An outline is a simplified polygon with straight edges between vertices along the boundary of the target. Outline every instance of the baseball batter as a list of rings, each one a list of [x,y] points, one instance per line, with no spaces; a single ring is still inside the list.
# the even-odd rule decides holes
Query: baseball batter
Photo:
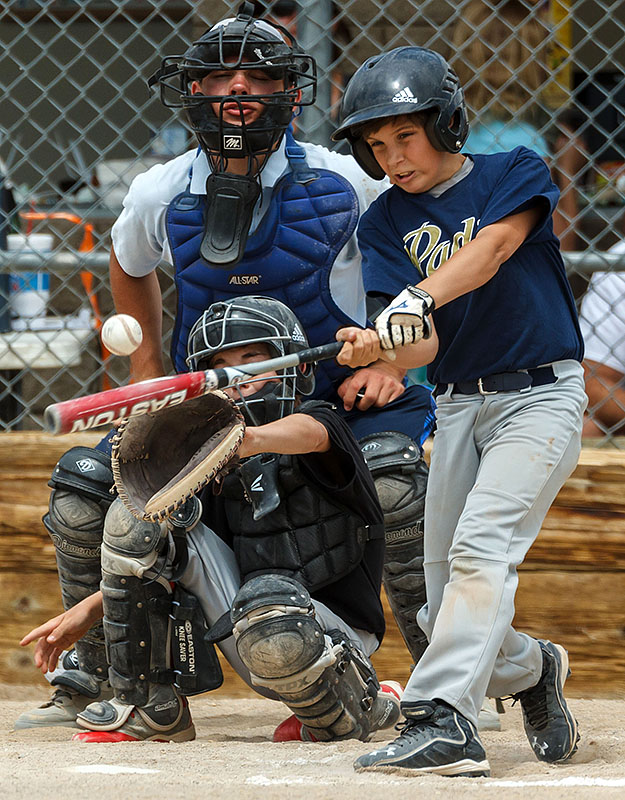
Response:
[[[489,775],[489,765],[475,726],[483,697],[513,696],[522,703],[526,733],[537,758],[551,763],[566,760],[577,750],[578,728],[561,692],[569,670],[566,650],[550,642],[534,639],[512,628],[518,565],[523,561],[558,490],[578,462],[585,397],[581,363],[583,347],[574,304],[550,219],[559,195],[540,156],[523,147],[491,155],[461,154],[468,128],[462,89],[445,59],[431,50],[407,46],[370,59],[357,71],[346,92],[336,139],[348,138],[358,162],[374,177],[388,176],[393,185],[364,214],[358,227],[366,290],[391,301],[375,322],[383,347],[388,348],[438,335],[438,351],[428,367],[428,378],[436,387],[437,421],[426,500],[425,529],[425,564],[427,604],[417,617],[430,642],[410,679],[401,705],[407,720],[399,739],[356,760],[357,770],[393,766],[446,775]]]

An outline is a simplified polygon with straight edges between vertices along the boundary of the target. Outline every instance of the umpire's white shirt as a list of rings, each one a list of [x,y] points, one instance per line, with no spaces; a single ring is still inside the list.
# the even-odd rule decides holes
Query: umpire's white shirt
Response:
[[[161,261],[172,264],[172,257],[166,233],[166,211],[172,199],[187,187],[191,171],[190,191],[194,194],[205,194],[206,181],[210,173],[210,167],[206,155],[194,149],[164,164],[156,165],[135,178],[123,203],[123,210],[112,229],[112,241],[115,254],[123,270],[130,276],[142,277],[155,270]],[[360,256],[355,233],[339,254],[332,268],[330,276],[330,290],[332,298],[339,308],[358,323],[364,325],[366,317]],[[310,167],[332,170],[350,181],[357,195],[361,215],[379,194],[390,186],[387,180],[377,181],[367,176],[351,156],[335,153],[319,145],[300,142]],[[251,231],[255,230],[268,209],[273,187],[289,169],[284,138],[279,148],[269,159],[261,174],[262,193],[254,212]]]

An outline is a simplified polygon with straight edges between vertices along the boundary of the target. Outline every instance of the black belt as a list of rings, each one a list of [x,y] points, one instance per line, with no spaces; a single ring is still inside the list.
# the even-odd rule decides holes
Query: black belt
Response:
[[[557,379],[551,366],[547,366],[520,372],[507,372],[494,374],[472,381],[453,383],[453,393],[469,395],[476,394],[487,395],[502,392],[518,391],[544,385],[555,383]],[[433,392],[435,397],[447,391],[450,384],[438,384]]]

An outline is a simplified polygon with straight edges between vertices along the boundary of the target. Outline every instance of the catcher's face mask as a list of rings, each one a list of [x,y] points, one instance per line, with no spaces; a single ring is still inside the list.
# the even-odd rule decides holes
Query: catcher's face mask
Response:
[[[200,317],[191,330],[189,337],[187,365],[193,370],[238,365],[297,352],[307,347],[308,342],[295,315],[282,303],[272,298],[260,297],[242,297],[230,301],[215,303]],[[312,368],[308,366],[303,369],[293,367],[281,370],[270,377],[266,374],[249,379],[240,387],[235,387],[235,400],[249,425],[258,425],[279,419],[293,412],[299,395],[310,395],[314,389],[314,377]]]
[[[313,57],[303,52],[289,31],[282,26],[253,18],[253,3],[242,3],[236,17],[223,20],[204,33],[184,54],[165,58],[160,68],[148,81],[150,87],[158,85],[161,91],[161,100],[167,107],[184,109],[202,148],[221,163],[217,171],[225,170],[227,158],[255,157],[272,152],[283,135],[297,108],[314,103],[316,91],[316,66]],[[249,86],[213,81],[221,73],[233,69],[247,73]],[[243,111],[252,94],[261,114],[232,115],[231,103],[240,103]],[[204,82],[208,75],[211,81]]]
[[[224,20],[213,26],[182,55],[165,58],[160,68],[148,81],[149,87],[160,85],[162,103],[169,107],[183,109],[202,149],[208,158],[213,170],[206,183],[207,211],[205,217],[205,231],[199,248],[202,258],[210,264],[226,269],[234,267],[243,256],[255,206],[260,193],[260,173],[269,155],[276,149],[297,109],[314,102],[316,90],[316,67],[312,57],[302,52],[291,34],[284,27],[253,18],[254,6],[249,2],[243,2],[236,17]]]

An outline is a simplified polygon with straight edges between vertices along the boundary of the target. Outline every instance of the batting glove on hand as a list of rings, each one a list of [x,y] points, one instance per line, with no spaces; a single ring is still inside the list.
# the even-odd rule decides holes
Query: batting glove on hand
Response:
[[[375,320],[376,331],[383,349],[389,350],[430,338],[432,331],[431,324],[428,315],[434,310],[435,304],[434,299],[426,292],[412,285],[408,285]]]

